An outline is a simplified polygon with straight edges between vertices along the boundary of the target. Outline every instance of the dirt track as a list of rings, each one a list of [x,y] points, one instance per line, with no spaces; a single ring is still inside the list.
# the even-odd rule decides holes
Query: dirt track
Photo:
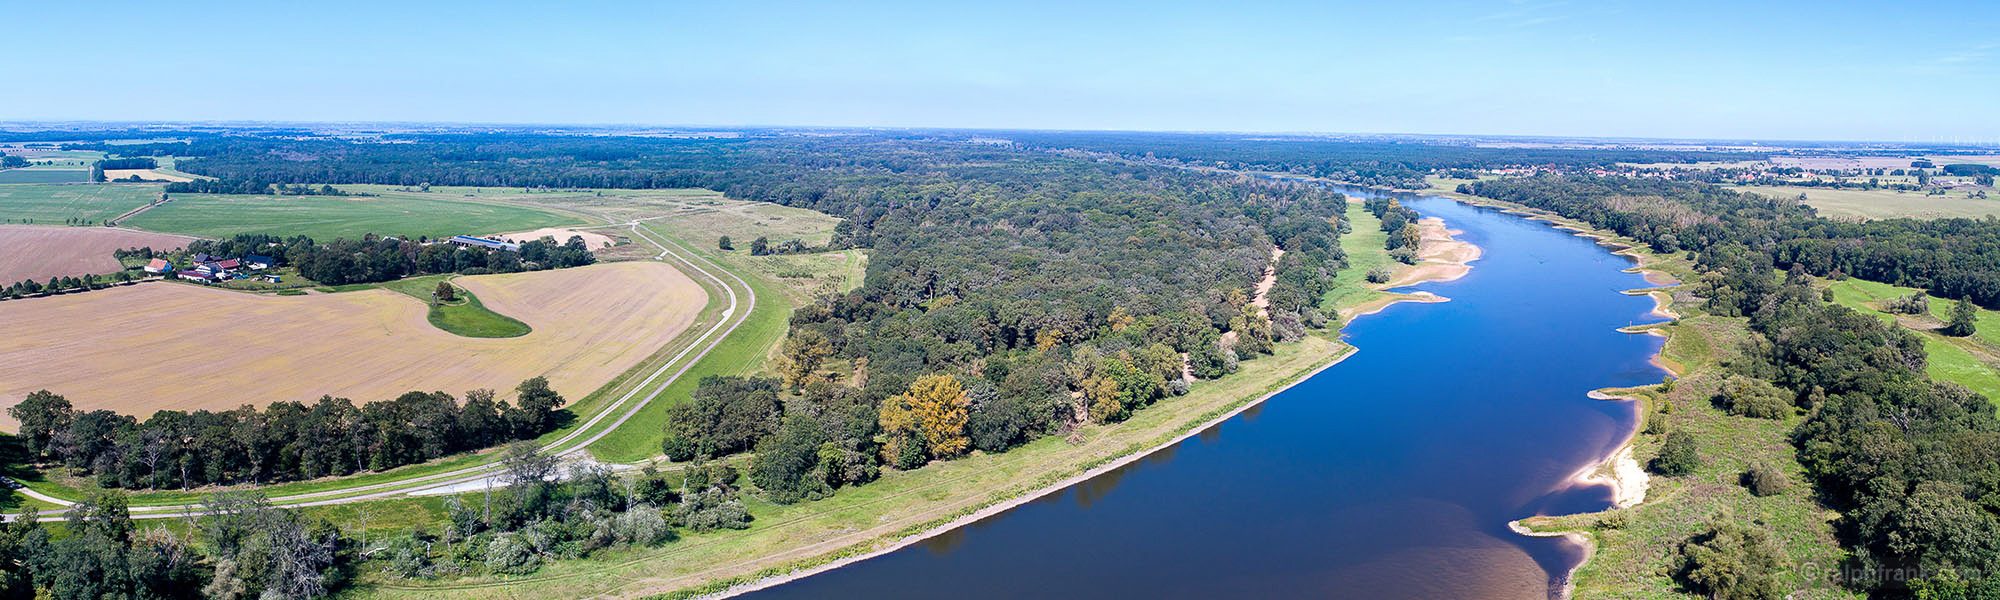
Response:
[[[116,249],[149,246],[159,250],[182,247],[193,238],[183,236],[101,227],[77,227],[34,225],[0,225],[0,286],[27,279],[42,281],[52,277],[112,273],[123,268],[112,254]]]
[[[458,337],[430,326],[422,302],[392,291],[376,290],[289,297],[252,295],[180,284],[160,283],[0,305],[0,362],[0,407],[11,406],[33,390],[47,388],[64,395],[81,410],[107,408],[142,416],[164,409],[222,409],[287,400],[311,401],[326,393],[363,402],[386,399],[411,389],[443,390],[456,394],[479,387],[500,389],[504,398],[521,379],[546,374],[556,390],[573,399],[583,396],[645,358],[685,328],[706,303],[706,294],[681,272],[666,264],[633,262],[540,272],[457,278],[490,308],[529,323],[535,331],[519,338],[479,339]]]

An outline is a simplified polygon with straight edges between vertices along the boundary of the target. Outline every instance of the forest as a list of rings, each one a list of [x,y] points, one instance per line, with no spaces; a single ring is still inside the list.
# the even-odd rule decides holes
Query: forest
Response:
[[[1498,148],[1414,140],[1337,140],[1311,137],[1255,136],[1137,132],[1005,132],[998,135],[1033,148],[1110,153],[1128,158],[1165,160],[1184,165],[1216,167],[1232,170],[1281,172],[1331,179],[1353,184],[1416,190],[1426,188],[1425,176],[1431,172],[1461,169],[1535,166],[1568,169],[1608,166],[1623,162],[1650,163],[1682,163],[1763,159],[1766,154],[1683,150],[1523,148]]]

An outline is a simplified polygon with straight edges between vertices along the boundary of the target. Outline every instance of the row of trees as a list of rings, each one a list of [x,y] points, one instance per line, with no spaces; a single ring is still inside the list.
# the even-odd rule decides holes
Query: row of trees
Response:
[[[596,261],[580,235],[559,244],[549,237],[522,243],[519,252],[435,243],[429,244],[403,239],[366,236],[358,240],[342,238],[323,243],[304,237],[285,238],[260,234],[242,234],[226,240],[197,240],[189,243],[184,254],[204,253],[219,256],[235,257],[253,254],[273,257],[279,264],[297,267],[303,277],[328,285],[389,281],[410,276],[443,273],[477,274],[514,272],[589,265]]]
[[[229,411],[161,411],[142,421],[107,410],[78,411],[64,397],[45,391],[34,392],[7,411],[20,425],[19,434],[32,460],[92,475],[102,487],[187,489],[212,484],[269,483],[388,469],[491,446],[509,440],[532,439],[567,422],[572,415],[560,409],[566,400],[539,377],[523,381],[513,402],[496,400],[492,390],[468,391],[463,403],[443,392],[411,392],[394,399],[357,406],[345,398],[324,397],[315,403],[277,402],[260,411],[248,406]]]
[[[45,283],[28,280],[17,282],[0,289],[0,298],[15,298],[47,293],[62,293],[100,289],[121,283],[132,281],[134,277],[130,271],[121,271],[106,275],[96,275],[52,277]]]

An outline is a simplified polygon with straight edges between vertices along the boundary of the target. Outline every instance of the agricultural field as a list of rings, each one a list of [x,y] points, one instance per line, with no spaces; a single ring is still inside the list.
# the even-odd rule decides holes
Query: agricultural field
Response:
[[[749,241],[761,235],[774,244],[794,238],[814,247],[829,242],[838,218],[813,211],[767,203],[729,199],[719,192],[703,189],[629,189],[525,190],[518,188],[435,187],[424,193],[396,186],[356,185],[340,186],[342,190],[377,194],[386,199],[425,199],[436,198],[535,206],[558,211],[583,211],[620,221],[643,219],[669,221],[676,232],[700,232],[706,239],[684,238],[689,242],[713,247],[715,236],[731,236],[740,252],[747,252]]]
[[[706,292],[678,270],[664,263],[626,262],[548,271],[459,277],[453,283],[478,296],[489,310],[525,322],[533,331],[515,338],[479,339],[450,334],[428,323],[426,303],[386,288],[295,296],[259,295],[174,283],[155,283],[66,296],[0,303],[0,321],[11,324],[0,349],[0,405],[12,405],[31,391],[47,388],[67,396],[80,410],[109,409],[141,416],[165,409],[226,409],[283,400],[309,401],[327,393],[361,402],[388,399],[410,390],[445,390],[456,394],[478,388],[508,390],[525,378],[547,375],[557,392],[580,399],[648,357],[689,326],[708,301]]]
[[[1881,219],[1902,217],[1925,218],[1964,217],[1973,218],[2000,214],[2000,195],[1991,194],[1991,199],[1968,198],[1964,190],[1954,190],[1943,196],[1927,196],[1922,192],[1881,189],[1872,190],[1817,188],[1790,186],[1737,186],[1738,190],[1784,199],[1805,195],[1807,204],[1818,210],[1821,215],[1833,218]]]
[[[4,170],[0,170],[0,184],[41,184],[86,183],[90,181],[88,170],[29,167]]]
[[[124,224],[140,229],[217,238],[250,233],[309,236],[316,239],[357,238],[367,234],[416,238],[531,230],[538,228],[582,224],[579,218],[541,209],[462,200],[441,193],[399,194],[370,197],[176,194],[173,201],[128,220]]]
[[[114,169],[104,171],[105,179],[112,181],[122,181],[135,176],[144,181],[158,181],[181,182],[191,181],[195,178],[189,175],[158,169]]]
[[[0,225],[0,285],[30,279],[40,281],[52,277],[112,273],[124,267],[113,255],[114,250],[138,247],[151,247],[157,250],[176,249],[185,245],[191,239],[181,236],[99,227],[69,227],[53,225]]]
[[[613,237],[599,232],[567,228],[551,228],[538,229],[530,231],[501,233],[490,236],[506,241],[517,243],[523,243],[547,237],[552,238],[558,243],[565,243],[573,237],[582,237],[586,248],[596,251],[612,246],[617,242]]]
[[[152,184],[21,184],[17,185],[0,185],[0,223],[11,224],[23,223],[60,225],[75,222],[87,224],[100,223],[158,199],[163,186]]]

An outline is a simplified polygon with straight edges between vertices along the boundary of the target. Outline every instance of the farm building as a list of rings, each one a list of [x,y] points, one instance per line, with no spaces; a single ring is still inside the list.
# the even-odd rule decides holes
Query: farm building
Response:
[[[177,275],[182,279],[196,281],[206,283],[213,283],[221,280],[218,276],[205,271],[193,269],[179,271]]]
[[[248,268],[254,270],[264,270],[275,266],[275,259],[266,256],[256,255],[246,255],[241,258],[242,264]]]
[[[154,258],[143,268],[144,272],[157,275],[171,272],[175,270],[175,266],[170,262],[164,259],[158,258]]]
[[[446,240],[450,243],[456,245],[519,252],[522,245],[501,240],[462,235],[456,235]]]

